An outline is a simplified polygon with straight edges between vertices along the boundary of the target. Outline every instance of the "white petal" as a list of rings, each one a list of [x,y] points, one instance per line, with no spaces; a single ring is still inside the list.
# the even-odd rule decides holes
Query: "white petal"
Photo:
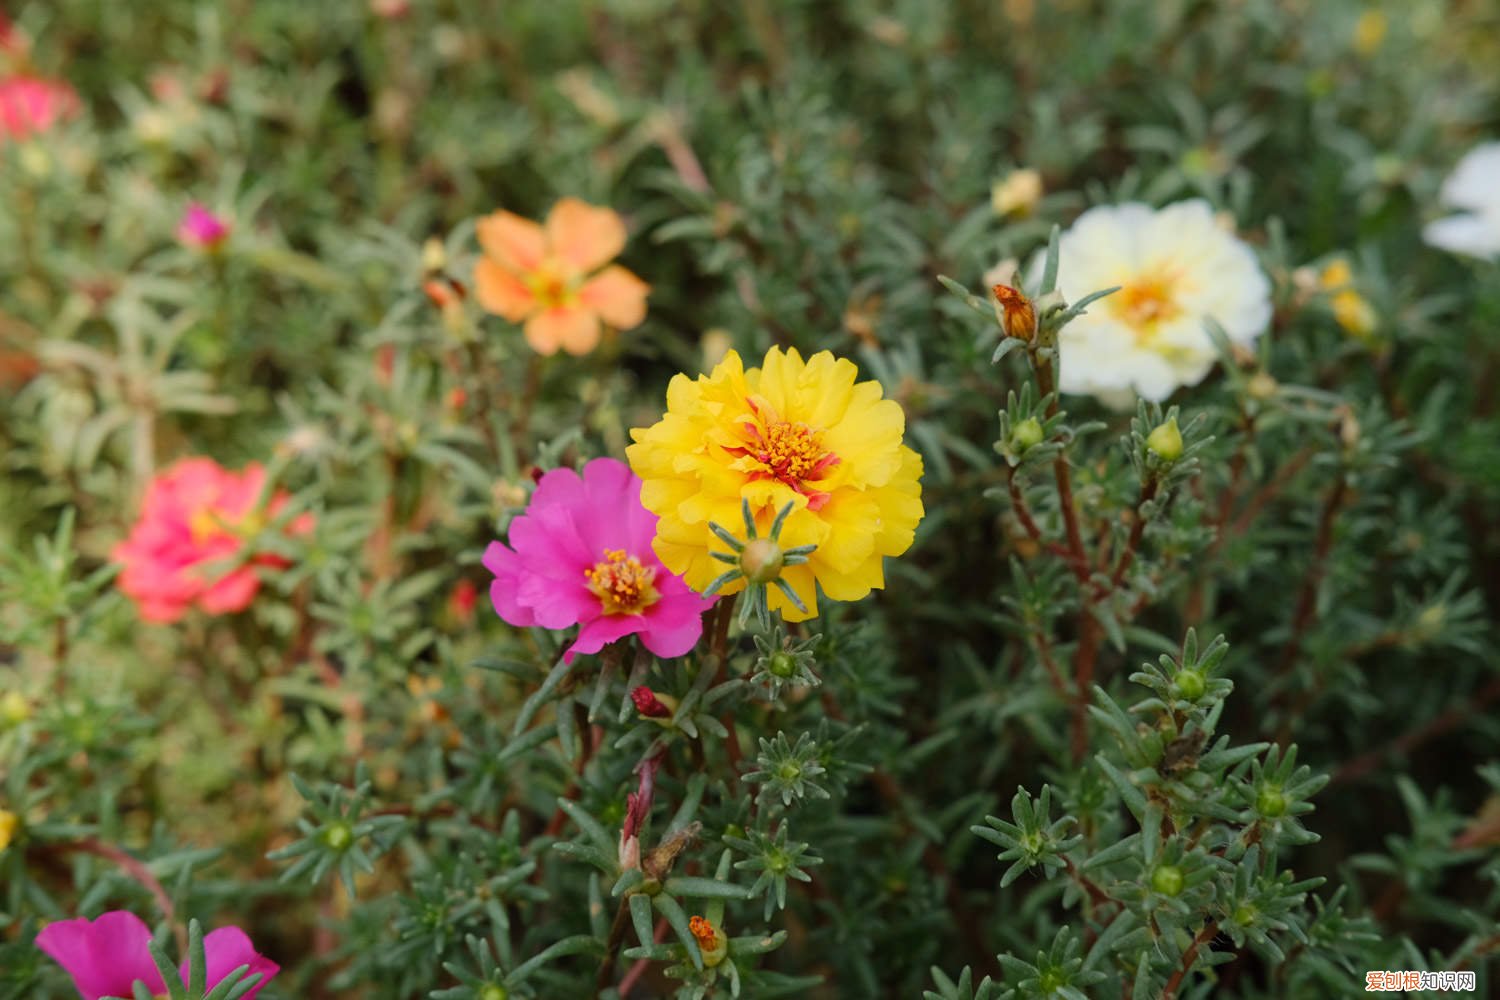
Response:
[[[1423,230],[1423,238],[1429,245],[1452,252],[1469,255],[1483,259],[1489,259],[1500,256],[1500,226],[1478,215],[1455,215],[1430,222]]]

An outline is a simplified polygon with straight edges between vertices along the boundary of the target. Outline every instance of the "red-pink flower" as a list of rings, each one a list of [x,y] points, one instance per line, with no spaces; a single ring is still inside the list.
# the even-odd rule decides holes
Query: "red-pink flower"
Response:
[[[191,202],[187,208],[177,228],[176,234],[179,241],[188,246],[209,251],[217,250],[229,236],[230,228],[228,223],[199,202]]]
[[[252,553],[245,559],[245,547],[286,504],[289,495],[280,490],[263,509],[256,505],[265,482],[264,468],[253,463],[240,472],[227,471],[209,458],[193,458],[180,461],[154,479],[148,489],[141,516],[126,540],[115,547],[111,557],[125,566],[117,581],[122,592],[136,601],[144,620],[167,623],[178,620],[194,605],[213,615],[241,610],[251,602],[259,588],[258,566],[286,566],[286,560],[268,553]],[[312,516],[305,513],[287,525],[290,534],[300,534],[312,529]]]
[[[499,616],[512,625],[562,629],[581,624],[579,635],[563,658],[569,661],[578,653],[593,653],[624,636],[638,634],[646,648],[662,658],[688,653],[701,636],[701,614],[714,602],[698,595],[664,567],[652,549],[657,520],[640,502],[641,481],[622,462],[602,457],[587,463],[581,476],[570,469],[555,469],[542,476],[526,512],[513,521],[509,530],[509,545],[491,543],[482,561],[495,575],[490,597]]]
[[[140,918],[127,911],[110,911],[92,921],[82,918],[51,923],[38,934],[35,944],[68,972],[84,1000],[98,1000],[105,997],[128,998],[134,996],[134,984],[140,980],[152,995],[166,995],[166,986],[147,949],[152,933]],[[206,986],[212,990],[231,972],[242,966],[250,966],[244,977],[259,973],[263,979],[245,994],[243,1000],[251,1000],[279,971],[278,964],[258,954],[248,936],[237,927],[223,927],[204,936]],[[189,965],[185,961],[180,972],[185,986],[189,980]]]
[[[50,130],[63,119],[75,115],[81,107],[75,91],[67,83],[23,75],[0,78],[0,144],[8,139],[23,140]]]

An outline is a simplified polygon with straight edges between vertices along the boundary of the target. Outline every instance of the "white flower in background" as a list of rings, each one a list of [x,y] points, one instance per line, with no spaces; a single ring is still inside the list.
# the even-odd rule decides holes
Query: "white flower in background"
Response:
[[[1465,155],[1440,189],[1440,200],[1445,206],[1461,210],[1462,214],[1452,215],[1429,223],[1423,230],[1424,241],[1437,248],[1485,259],[1500,259],[1500,141],[1479,145]]]
[[[1218,359],[1205,323],[1212,318],[1235,344],[1250,344],[1264,331],[1271,317],[1270,285],[1250,248],[1224,226],[1206,201],[1192,199],[1157,210],[1139,202],[1097,207],[1084,212],[1061,238],[1058,280],[1063,297],[1071,303],[1097,290],[1117,286],[1120,290],[1088,307],[1087,312],[1064,327],[1059,335],[1061,392],[1095,394],[1110,403],[1127,403],[1132,393],[1153,401],[1165,400],[1177,387],[1199,383]]]

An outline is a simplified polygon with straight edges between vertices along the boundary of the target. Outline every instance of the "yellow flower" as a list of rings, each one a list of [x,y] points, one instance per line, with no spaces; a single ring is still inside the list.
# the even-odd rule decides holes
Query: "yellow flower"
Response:
[[[13,838],[16,829],[19,824],[19,819],[16,814],[7,810],[0,809],[0,852],[5,851],[9,846]]]
[[[785,567],[781,576],[808,608],[801,613],[776,589],[769,590],[770,607],[792,622],[816,616],[816,588],[834,600],[857,600],[884,586],[883,558],[904,553],[924,512],[920,497],[921,457],[903,444],[904,414],[898,403],[884,399],[878,382],[858,382],[855,364],[823,351],[804,361],[796,350],[770,349],[761,368],[744,369],[740,356],[731,350],[710,374],[693,379],[679,373],[668,386],[666,414],[653,427],[634,429],[626,457],[643,482],[642,503],[660,518],[653,547],[664,564],[696,590],[704,590],[724,569],[709,553],[724,547],[710,531],[710,522],[741,532],[741,501],[747,501],[763,534],[785,503],[794,505],[780,536],[785,546],[817,545],[807,563]],[[742,579],[723,588],[727,594],[744,588]]]
[[[1360,55],[1367,57],[1374,54],[1380,47],[1386,36],[1388,29],[1388,19],[1381,10],[1365,10],[1357,19],[1353,34],[1353,46]]]
[[[1336,322],[1349,334],[1362,338],[1369,338],[1375,331],[1378,324],[1378,317],[1373,307],[1362,295],[1350,288],[1333,295],[1331,306]]]

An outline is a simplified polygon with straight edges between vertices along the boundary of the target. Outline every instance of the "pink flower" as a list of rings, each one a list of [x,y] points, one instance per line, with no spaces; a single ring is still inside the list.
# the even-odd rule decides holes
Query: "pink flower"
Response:
[[[127,539],[115,547],[111,558],[125,565],[117,586],[137,603],[142,617],[148,621],[167,623],[178,620],[195,604],[211,615],[242,610],[252,601],[260,585],[257,566],[285,567],[286,560],[264,552],[237,563],[249,541],[284,507],[289,495],[279,491],[262,511],[255,507],[266,478],[262,466],[253,463],[238,474],[224,469],[209,458],[183,459],[150,483],[141,515]],[[312,518],[306,513],[290,522],[289,534],[301,534],[311,530]]]
[[[563,629],[579,623],[580,633],[563,658],[570,662],[574,654],[598,652],[606,644],[637,633],[648,650],[663,658],[684,655],[701,636],[701,615],[714,601],[698,595],[663,566],[651,547],[658,519],[640,504],[641,482],[623,462],[602,457],[586,464],[581,477],[569,468],[550,471],[541,477],[526,513],[513,520],[509,532],[510,548],[496,541],[489,546],[482,561],[495,575],[490,594],[498,616],[513,625]]]
[[[230,230],[228,223],[212,212],[199,202],[191,202],[186,210],[177,228],[176,234],[179,241],[187,246],[209,251],[217,250],[228,237]]]
[[[83,918],[51,923],[38,934],[35,944],[69,973],[84,1000],[99,1000],[104,997],[132,998],[135,982],[140,980],[153,995],[165,995],[166,986],[147,950],[152,934],[141,918],[127,911],[110,911],[93,921]],[[244,995],[244,1000],[253,1000],[259,990],[279,972],[279,965],[256,952],[248,936],[237,927],[223,927],[204,936],[206,984],[210,990],[235,969],[248,964],[247,976],[260,972],[262,981]],[[189,980],[189,965],[184,961],[181,973],[184,984]]]
[[[75,115],[81,107],[76,94],[67,83],[23,75],[0,78],[0,144],[7,139],[23,140],[50,130],[63,119]]]

